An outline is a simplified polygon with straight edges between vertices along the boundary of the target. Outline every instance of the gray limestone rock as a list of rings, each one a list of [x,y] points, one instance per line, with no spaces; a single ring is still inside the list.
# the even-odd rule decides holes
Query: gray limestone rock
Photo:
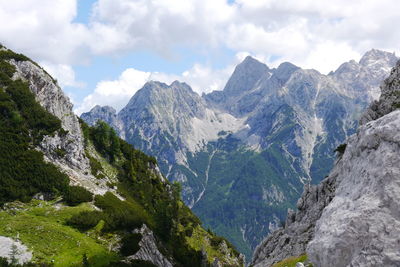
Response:
[[[305,253],[307,245],[314,235],[315,222],[319,219],[325,206],[330,202],[334,195],[336,184],[337,173],[334,172],[319,184],[314,186],[306,185],[302,197],[298,200],[296,212],[289,210],[284,228],[281,228],[267,236],[257,247],[253,255],[252,264],[259,267],[266,266],[270,266],[286,258],[293,256],[299,256]],[[341,165],[343,161],[339,160],[336,165]]]
[[[140,248],[138,252],[131,256],[129,256],[125,259],[129,262],[131,260],[137,259],[151,262],[155,265],[159,267],[172,267],[173,265],[170,259],[166,258],[159,250],[157,246],[157,242],[152,232],[145,224],[139,229],[134,230],[134,233],[139,233],[143,236],[139,244]]]
[[[88,161],[84,152],[83,138],[77,116],[72,111],[72,104],[52,78],[42,69],[30,61],[21,61],[17,62],[13,60],[10,62],[17,68],[13,78],[15,79],[20,78],[29,82],[29,87],[34,94],[36,99],[46,110],[60,119],[62,123],[62,128],[67,132],[64,134],[59,134],[53,137],[47,136],[41,146],[48,158],[54,161],[62,161],[74,168],[82,170],[88,169]],[[64,149],[67,153],[63,159],[56,158],[52,152],[56,148]]]
[[[400,238],[400,168],[398,163],[400,159],[400,111],[395,111],[368,123],[359,128],[358,132],[349,141],[343,157],[343,164],[335,166],[334,170],[338,173],[337,180],[338,184],[334,198],[324,210],[320,219],[316,224],[314,238],[309,244],[307,250],[311,262],[317,267],[330,265],[339,267],[350,266],[400,266],[400,252],[399,248]]]
[[[103,107],[96,105],[95,107],[90,110],[90,112],[84,113],[80,116],[83,120],[91,126],[95,125],[97,121],[101,120],[107,123],[115,129],[119,135],[122,135],[123,129],[123,123],[117,118],[117,114],[115,109],[109,106],[103,106]]]

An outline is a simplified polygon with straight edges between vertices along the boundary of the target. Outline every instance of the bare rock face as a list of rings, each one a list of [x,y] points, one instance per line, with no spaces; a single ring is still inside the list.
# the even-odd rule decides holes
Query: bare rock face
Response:
[[[122,121],[117,118],[117,114],[115,109],[109,106],[104,106],[102,107],[98,105],[96,105],[90,112],[84,113],[80,117],[87,123],[92,126],[96,124],[98,120],[102,120],[102,121],[106,122],[115,129],[117,133],[123,137],[124,137],[123,130],[123,125]]]
[[[139,251],[134,254],[134,255],[127,257],[127,261],[137,259],[151,262],[155,265],[159,267],[173,267],[172,263],[161,253],[157,247],[157,243],[152,231],[144,224],[140,229],[136,229],[133,233],[138,233],[142,235],[142,239],[139,243],[140,247]]]
[[[296,212],[289,210],[284,227],[274,232],[261,242],[256,249],[253,256],[252,264],[259,267],[266,266],[270,266],[286,258],[293,256],[299,256],[305,253],[307,245],[314,235],[314,229],[316,222],[320,217],[324,208],[333,198],[335,190],[337,173],[333,172],[329,177],[324,180],[318,185],[314,186],[306,185],[302,196],[297,203],[298,210]],[[336,164],[341,165],[341,160]]]
[[[42,147],[48,157],[53,160],[57,160],[51,155],[50,151],[56,142],[59,148],[66,149],[67,155],[65,159],[71,167],[82,169],[86,169],[88,165],[88,161],[84,153],[83,137],[81,131],[78,119],[72,110],[72,104],[52,78],[42,69],[29,61],[10,61],[15,66],[17,71],[14,75],[14,79],[21,78],[27,81],[31,90],[35,95],[36,100],[49,112],[61,120],[63,129],[68,132],[64,136],[46,137],[42,145]]]
[[[73,106],[69,99],[63,92],[55,80],[40,67],[30,61],[19,61],[11,60],[10,63],[14,65],[16,69],[13,79],[21,79],[28,82],[30,90],[34,93],[36,99],[41,106],[61,120],[61,124],[64,131],[63,133],[59,132],[53,136],[45,136],[39,148],[45,154],[45,159],[56,165],[65,173],[69,176],[71,184],[80,185],[86,188],[96,194],[103,194],[108,191],[107,180],[100,180],[91,175],[89,161],[85,154],[84,139],[80,126],[78,118],[73,112],[72,108]],[[60,156],[56,151],[63,151],[64,155]]]
[[[314,237],[308,247],[307,251],[311,261],[316,266],[400,266],[400,252],[399,248],[400,240],[400,168],[399,164],[400,156],[400,111],[395,111],[375,121],[371,121],[359,129],[357,135],[353,136],[350,140],[343,158],[343,165],[334,167],[338,174],[338,187],[333,200],[324,210],[320,219],[316,225]]]

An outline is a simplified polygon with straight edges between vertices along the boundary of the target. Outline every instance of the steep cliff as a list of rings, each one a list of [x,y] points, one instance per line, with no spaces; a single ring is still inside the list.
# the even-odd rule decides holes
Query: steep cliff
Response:
[[[265,238],[255,249],[251,263],[254,267],[270,266],[292,256],[299,256],[305,253],[308,244],[314,235],[314,230],[316,222],[321,216],[322,212],[335,195],[337,173],[332,173],[329,177],[325,179],[318,185],[306,185],[303,193],[297,204],[297,211],[289,210],[286,221],[282,228],[275,231]],[[340,160],[336,166],[340,166],[342,164]]]
[[[382,94],[379,100],[371,104],[361,119],[361,124],[356,133],[347,140],[347,145],[338,150],[339,157],[330,175],[322,181],[319,185],[305,188],[304,192],[297,205],[298,210],[294,213],[289,211],[285,227],[276,231],[266,238],[256,249],[252,262],[256,266],[269,266],[290,256],[298,256],[307,252],[310,260],[315,266],[398,266],[400,262],[400,255],[398,249],[398,240],[399,218],[397,210],[400,204],[400,200],[398,196],[400,171],[397,165],[400,158],[399,150],[400,138],[400,113],[398,103],[398,92],[400,88],[400,63],[397,63],[390,75],[381,85]]]

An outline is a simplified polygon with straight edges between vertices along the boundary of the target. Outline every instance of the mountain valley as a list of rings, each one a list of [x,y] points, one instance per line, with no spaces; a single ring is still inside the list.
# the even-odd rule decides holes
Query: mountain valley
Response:
[[[333,165],[335,158],[334,150],[355,132],[361,114],[371,101],[379,98],[379,85],[398,60],[394,54],[373,49],[369,51],[357,62],[353,60],[342,64],[337,70],[326,75],[314,70],[305,70],[286,62],[273,69],[251,57],[247,57],[235,70],[222,91],[217,91],[199,96],[186,83],[175,82],[170,85],[154,81],[148,83],[134,95],[126,106],[118,113],[113,108],[96,106],[90,112],[82,114],[81,119],[94,126],[99,119],[111,125],[122,138],[136,147],[157,158],[161,171],[169,180],[181,182],[183,200],[204,223],[206,227],[227,238],[248,258],[262,238],[280,226],[286,217],[287,209],[295,209],[295,204],[307,184],[317,184],[327,176]]]

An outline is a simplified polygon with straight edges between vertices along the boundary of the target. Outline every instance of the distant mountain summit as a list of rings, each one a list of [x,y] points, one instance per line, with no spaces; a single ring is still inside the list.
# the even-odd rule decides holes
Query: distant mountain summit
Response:
[[[271,68],[249,56],[236,67],[224,89],[200,96],[191,90],[189,85],[177,82],[170,85],[156,82],[148,83],[134,95],[126,107],[116,115],[100,117],[95,109],[81,116],[90,124],[100,119],[111,124],[128,142],[159,159],[161,172],[169,179],[183,183],[183,199],[203,221],[209,227],[218,233],[227,236],[247,257],[265,235],[278,227],[285,217],[288,208],[293,208],[306,183],[319,183],[333,167],[335,148],[354,132],[362,112],[371,101],[379,97],[379,84],[398,60],[394,54],[373,49],[365,54],[359,62],[351,61],[344,63],[334,72],[324,75],[315,70],[302,69],[288,62],[283,63],[277,68]]]
[[[235,69],[232,75],[228,81],[223,91],[226,97],[231,98],[240,96],[252,89],[253,89],[256,84],[262,77],[271,75],[270,70],[266,65],[251,57],[247,56],[242,63],[239,64]]]

